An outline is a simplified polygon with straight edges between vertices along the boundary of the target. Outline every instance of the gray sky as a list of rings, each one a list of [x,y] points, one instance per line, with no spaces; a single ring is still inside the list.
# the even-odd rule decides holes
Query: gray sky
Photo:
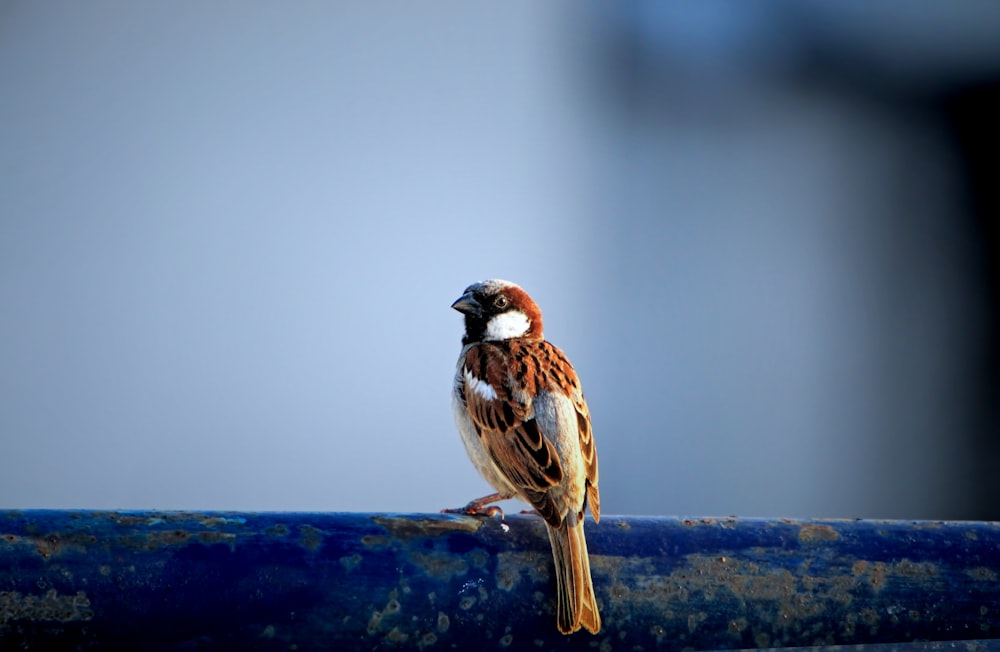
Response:
[[[540,5],[488,10],[456,3],[433,10],[403,5],[345,4],[100,3],[6,4],[0,12],[0,195],[4,204],[0,236],[0,295],[2,299],[0,503],[9,506],[142,507],[429,510],[463,502],[482,490],[464,455],[449,413],[449,392],[462,321],[448,306],[468,283],[487,276],[510,276],[536,292],[558,326],[559,295],[577,291],[572,280],[549,271],[574,269],[587,234],[564,228],[580,200],[563,191],[580,178],[565,158],[580,147],[572,141],[572,122],[552,109],[568,104],[564,92],[549,88],[561,62],[548,33],[552,12]]]
[[[609,513],[859,516],[948,515],[950,503],[932,501],[959,473],[958,452],[945,446],[914,453],[899,482],[884,483],[880,468],[900,450],[872,435],[929,422],[915,442],[937,442],[953,421],[938,414],[885,417],[879,407],[885,325],[905,317],[871,313],[882,291],[898,289],[877,264],[896,243],[864,225],[886,212],[877,179],[890,179],[909,155],[936,157],[940,146],[842,99],[735,89],[735,100],[697,84],[675,90],[694,102],[645,121],[622,120],[607,84],[609,29],[595,12],[574,12],[561,3],[90,3],[6,2],[0,13],[0,507],[437,511],[489,492],[468,463],[453,424],[448,396],[461,333],[461,317],[447,307],[468,283],[493,276],[515,280],[536,297],[546,316],[546,334],[574,360],[591,404],[601,464],[602,507]],[[711,21],[686,23],[693,71],[732,83],[742,70],[721,65],[757,23],[737,11],[726,30]],[[963,324],[933,319],[919,343],[961,340]],[[934,383],[942,368],[889,369]],[[911,310],[941,316],[951,303],[924,304],[921,296]],[[746,109],[737,115],[716,112],[733,101]],[[929,182],[951,187],[947,170]]]

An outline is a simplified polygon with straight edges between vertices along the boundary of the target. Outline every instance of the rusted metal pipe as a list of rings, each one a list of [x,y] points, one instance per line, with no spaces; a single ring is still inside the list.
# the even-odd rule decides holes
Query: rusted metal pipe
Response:
[[[561,636],[555,629],[552,566],[546,533],[539,518],[517,515],[501,520],[447,515],[38,511],[0,511],[0,649],[173,650],[508,649],[667,650],[918,643],[908,649],[943,650],[946,641],[967,641],[981,649],[1000,649],[1000,594],[1000,523],[641,518],[604,517],[600,524],[586,523],[592,573],[605,627],[598,635]]]

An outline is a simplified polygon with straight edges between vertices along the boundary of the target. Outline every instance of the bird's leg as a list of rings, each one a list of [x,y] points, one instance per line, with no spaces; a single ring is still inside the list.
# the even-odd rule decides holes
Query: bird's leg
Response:
[[[512,496],[505,495],[498,492],[469,502],[468,504],[460,508],[442,509],[440,513],[462,514],[480,516],[498,516],[503,520],[504,514],[500,507],[490,504],[503,500],[510,499]]]

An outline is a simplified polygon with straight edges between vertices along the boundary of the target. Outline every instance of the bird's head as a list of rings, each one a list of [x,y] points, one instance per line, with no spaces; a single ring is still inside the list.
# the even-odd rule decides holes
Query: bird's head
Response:
[[[463,342],[495,341],[519,338],[535,339],[540,340],[543,336],[541,312],[537,305],[523,289],[511,282],[497,279],[492,279],[475,283],[466,288],[462,295],[450,306],[465,315],[466,332]]]

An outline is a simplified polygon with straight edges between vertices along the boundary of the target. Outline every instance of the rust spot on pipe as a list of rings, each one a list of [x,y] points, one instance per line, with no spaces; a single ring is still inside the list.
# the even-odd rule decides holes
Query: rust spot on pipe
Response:
[[[470,566],[463,556],[441,551],[433,551],[425,552],[412,552],[408,557],[408,560],[427,574],[435,578],[446,581],[454,576],[467,574]]]
[[[827,542],[839,539],[839,534],[832,526],[825,524],[806,523],[801,526],[799,531],[798,538],[801,542],[806,543]]]
[[[10,621],[16,620],[69,622],[91,620],[94,614],[89,600],[85,591],[79,591],[72,595],[60,594],[54,589],[50,589],[46,594],[40,596],[26,595],[16,592],[0,592],[0,626]]]
[[[390,546],[390,541],[388,537],[381,535],[364,535],[361,539],[363,545],[368,548],[386,548]]]
[[[228,544],[232,550],[235,548],[236,538],[235,534],[223,532],[202,532],[198,534],[198,538],[199,542],[208,545],[220,543]]]
[[[975,567],[977,568],[970,569],[966,571],[971,578],[977,581],[996,582],[998,578],[998,573],[992,569],[984,567]]]
[[[162,547],[176,545],[184,545],[188,543],[191,537],[191,533],[181,530],[174,530],[163,532],[152,532],[148,534],[146,538],[149,549],[156,549]]]
[[[19,537],[18,541],[28,541],[32,542],[38,555],[47,560],[57,556],[68,550],[72,549],[83,552],[89,546],[96,544],[97,538],[88,534],[73,534],[69,535],[49,534],[36,536],[26,537]]]
[[[355,553],[354,555],[348,556],[342,556],[339,560],[341,564],[348,573],[352,572],[361,563],[362,559],[360,554]]]
[[[374,516],[372,520],[387,530],[395,537],[402,539],[408,539],[414,537],[437,537],[459,532],[474,533],[484,524],[481,519],[469,516],[445,516],[429,518],[422,518],[387,516]]]
[[[299,527],[300,537],[300,544],[305,548],[311,551],[314,551],[318,549],[322,541],[322,533],[316,528],[310,525],[304,524]]]

